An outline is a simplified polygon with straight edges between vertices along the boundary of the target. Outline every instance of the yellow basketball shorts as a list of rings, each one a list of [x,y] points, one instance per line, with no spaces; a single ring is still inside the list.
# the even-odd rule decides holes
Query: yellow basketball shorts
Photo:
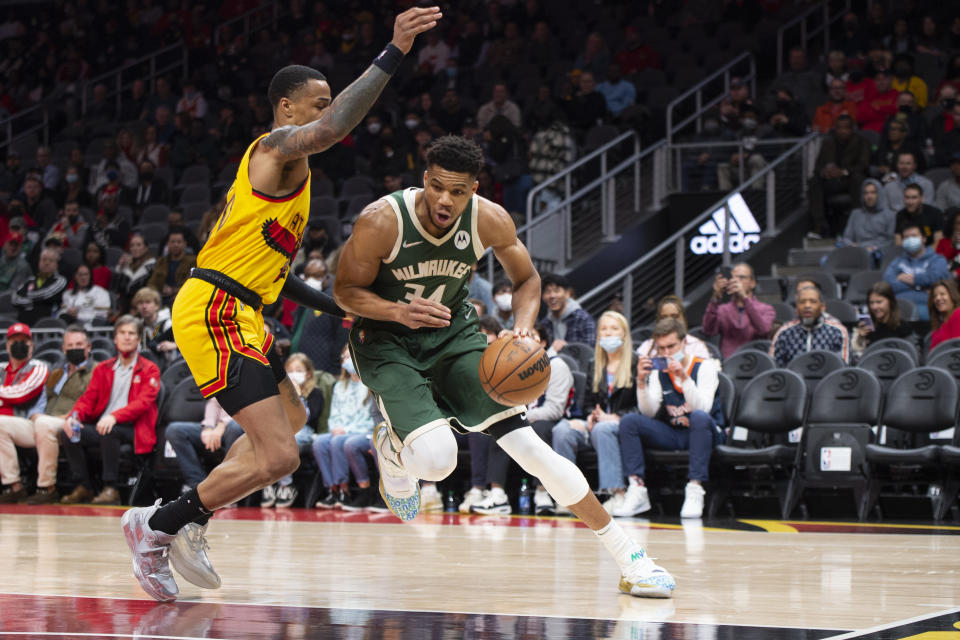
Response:
[[[179,291],[172,308],[172,324],[175,341],[204,397],[216,396],[225,410],[232,414],[254,402],[278,393],[278,383],[285,375],[282,363],[273,345],[273,335],[265,329],[263,318],[259,309],[255,309],[206,281],[190,277]]]

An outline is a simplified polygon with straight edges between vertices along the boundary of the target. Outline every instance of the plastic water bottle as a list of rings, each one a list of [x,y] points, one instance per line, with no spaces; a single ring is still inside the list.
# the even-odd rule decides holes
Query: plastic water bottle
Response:
[[[80,442],[81,437],[82,425],[73,415],[69,419],[71,423],[72,433],[70,437],[70,441],[74,443]]]
[[[518,504],[518,510],[521,515],[530,515],[532,512],[532,506],[533,492],[527,479],[528,478],[522,478]]]
[[[456,513],[458,510],[458,506],[455,494],[453,490],[449,490],[446,495],[444,502],[444,511],[450,513]]]

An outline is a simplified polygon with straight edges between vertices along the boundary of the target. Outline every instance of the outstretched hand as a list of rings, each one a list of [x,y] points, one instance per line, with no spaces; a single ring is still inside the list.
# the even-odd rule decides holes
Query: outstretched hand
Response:
[[[442,16],[438,6],[425,8],[412,8],[399,14],[396,18],[394,26],[394,34],[391,43],[403,53],[408,54],[417,35],[434,27]]]

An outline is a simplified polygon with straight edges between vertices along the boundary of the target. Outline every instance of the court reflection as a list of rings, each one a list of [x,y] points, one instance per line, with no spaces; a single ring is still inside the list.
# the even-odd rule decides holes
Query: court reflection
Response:
[[[623,614],[637,619],[616,621],[549,617],[494,615],[249,605],[195,602],[156,603],[144,600],[35,596],[0,595],[0,631],[22,637],[60,635],[108,635],[141,637],[162,636],[182,638],[206,638],[299,640],[341,638],[348,640],[480,640],[533,639],[691,640],[822,640],[841,631],[764,628],[656,621],[672,612],[670,601],[649,601],[647,606],[626,608]],[[637,600],[624,597],[627,604]]]

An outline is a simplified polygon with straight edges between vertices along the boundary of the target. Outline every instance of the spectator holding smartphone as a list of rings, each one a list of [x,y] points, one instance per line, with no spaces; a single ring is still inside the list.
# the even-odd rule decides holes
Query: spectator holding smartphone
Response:
[[[703,332],[708,335],[720,334],[720,349],[724,358],[731,356],[739,347],[753,340],[767,337],[771,331],[776,312],[771,305],[756,300],[753,295],[757,283],[751,266],[743,262],[735,264],[732,268],[725,268],[716,276],[713,286],[713,295],[706,309],[703,320]],[[729,301],[723,301],[729,295]]]
[[[686,332],[688,325],[682,300],[677,295],[669,294],[660,299],[657,306],[655,321],[658,322],[665,318],[673,318],[679,320],[683,325]],[[684,352],[698,358],[705,359],[712,358],[710,350],[703,341],[687,333],[682,339]],[[635,353],[639,356],[647,356],[652,357],[661,355],[654,340],[650,338],[641,343]]]
[[[910,339],[913,334],[911,327],[902,321],[896,297],[892,287],[888,282],[882,280],[875,283],[868,292],[868,304],[869,314],[863,317],[853,332],[853,339],[851,343],[851,347],[854,357],[858,359],[870,344],[885,338],[899,338]]]

